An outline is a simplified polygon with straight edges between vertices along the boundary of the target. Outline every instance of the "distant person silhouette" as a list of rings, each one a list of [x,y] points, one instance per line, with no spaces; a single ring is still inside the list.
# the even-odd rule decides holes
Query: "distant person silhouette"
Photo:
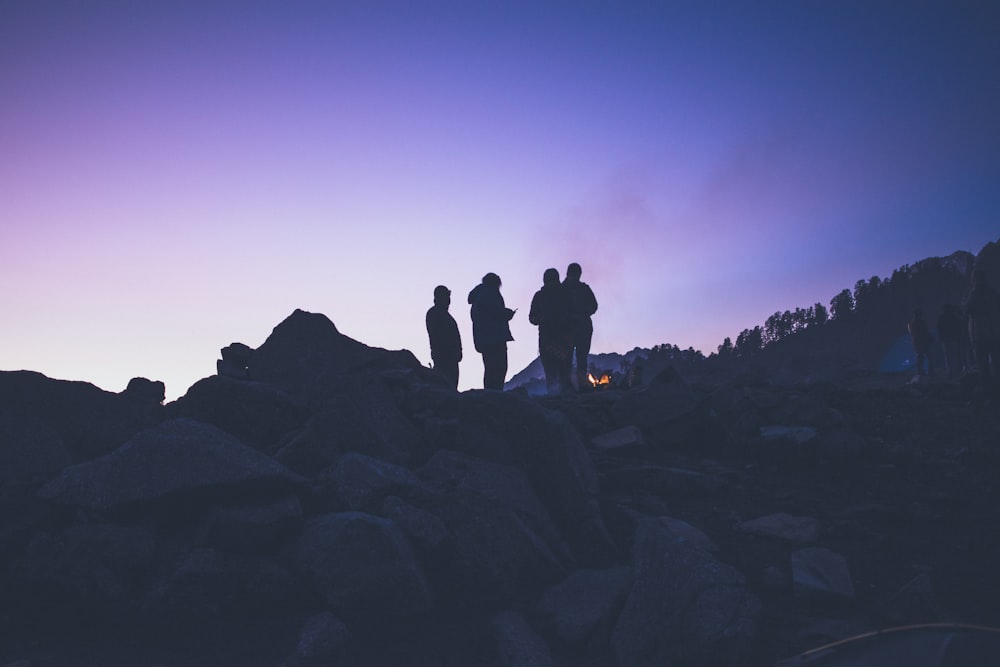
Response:
[[[582,269],[580,264],[573,262],[567,267],[566,276],[563,284],[569,296],[572,345],[575,350],[576,370],[576,382],[577,390],[583,390],[589,386],[588,373],[588,358],[592,341],[593,327],[591,317],[598,309],[597,301],[589,285],[581,281]]]
[[[916,309],[911,320],[908,324],[908,328],[916,358],[916,371],[918,375],[930,375],[932,370],[929,356],[932,340],[930,332],[925,320],[921,309]]]
[[[473,325],[474,348],[482,355],[484,368],[484,389],[502,390],[508,368],[507,342],[513,340],[510,330],[509,323],[516,311],[507,308],[500,292],[501,280],[496,273],[487,273],[482,279],[480,284],[471,290],[468,296],[468,302],[471,306],[470,313]]]
[[[959,308],[954,304],[945,304],[937,320],[937,329],[944,360],[945,372],[948,377],[954,377],[960,373],[964,365],[964,342],[967,336]]]
[[[457,389],[459,378],[459,363],[462,359],[461,337],[455,320],[448,311],[451,301],[451,292],[446,286],[440,285],[434,289],[434,305],[427,311],[425,320],[429,339],[434,368],[446,377]]]
[[[963,302],[963,309],[968,319],[968,331],[974,354],[976,365],[982,379],[983,384],[990,385],[997,370],[996,366],[1000,363],[1000,295],[988,283],[986,273],[980,269],[973,271],[971,290]]]
[[[548,268],[543,275],[543,286],[534,294],[529,313],[529,323],[538,326],[539,338],[539,356],[545,373],[547,390],[551,395],[572,389],[571,376],[573,341],[570,326],[570,307],[568,291],[561,283],[558,271],[554,268]]]

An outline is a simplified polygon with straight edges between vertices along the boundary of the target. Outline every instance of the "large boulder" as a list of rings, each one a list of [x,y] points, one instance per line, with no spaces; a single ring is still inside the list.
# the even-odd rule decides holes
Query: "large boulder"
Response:
[[[557,584],[545,590],[539,604],[539,611],[552,626],[560,640],[570,645],[605,645],[615,621],[623,606],[631,587],[631,570],[627,567],[616,567],[605,570],[579,570]]]
[[[264,498],[256,502],[214,506],[208,510],[199,530],[198,543],[215,547],[224,551],[237,552],[251,552],[266,551],[284,542],[301,523],[303,518],[303,512],[298,496],[289,495],[274,499]]]
[[[392,393],[377,373],[362,373],[343,379],[303,427],[287,437],[275,455],[277,459],[300,474],[314,476],[337,461],[344,452],[355,452],[406,466],[424,458],[420,437],[416,428],[399,409]]]
[[[295,546],[295,558],[298,569],[332,611],[347,618],[412,616],[426,611],[432,606],[432,593],[426,577],[404,535],[392,521],[361,512],[344,512],[325,515],[307,522]]]
[[[36,494],[39,487],[71,463],[70,455],[58,434],[48,425],[28,416],[0,411],[0,564],[4,563],[12,554],[7,550],[23,544],[43,507]]]
[[[633,580],[631,590],[613,633],[612,643],[621,667],[634,667],[683,661],[687,664],[745,665],[745,653],[755,637],[760,604],[746,589],[743,575],[695,544],[674,532],[668,523],[658,518],[647,518],[639,521],[634,542],[632,564]]]
[[[143,583],[154,568],[157,548],[156,530],[148,526],[122,526],[110,524],[85,524],[70,527],[57,533],[40,532],[35,535],[14,568],[13,589],[21,612],[38,613],[47,616],[58,610],[83,609],[89,614],[125,610],[137,602]]]
[[[556,663],[547,644],[528,624],[520,614],[512,611],[498,613],[490,622],[497,648],[497,667],[555,667]]]
[[[407,469],[382,460],[355,453],[348,453],[322,475],[318,481],[330,487],[330,491],[352,510],[365,511],[373,513],[378,511],[384,499],[390,496],[399,496],[406,499],[411,499],[429,496],[431,492],[415,474]]]
[[[309,411],[304,404],[276,387],[263,383],[243,381],[218,375],[202,379],[189,388],[186,394],[170,406],[178,417],[186,417],[213,425],[230,433],[246,444],[271,456],[275,453],[287,434],[299,428],[309,416]]]
[[[460,399],[456,440],[456,448],[472,456],[518,468],[527,478],[575,554],[583,565],[607,565],[614,559],[614,548],[603,521],[597,501],[599,482],[593,462],[579,435],[563,414],[542,407],[520,392],[503,392],[472,391],[462,394]]]
[[[0,371],[0,405],[5,413],[44,424],[58,435],[74,461],[85,461],[114,450],[140,430],[150,426],[162,419],[163,406],[150,406],[143,402],[138,402],[125,393],[113,393],[102,390],[89,383],[56,380],[32,371]]]
[[[612,412],[619,425],[634,425],[646,432],[659,433],[679,420],[690,415],[698,408],[699,402],[698,396],[688,383],[671,367],[655,377],[646,387],[634,391],[624,392],[612,408]]]
[[[93,510],[111,511],[151,503],[166,503],[182,498],[209,498],[224,499],[272,490],[280,492],[295,488],[300,482],[299,478],[278,463],[242,443],[216,427],[185,418],[176,418],[137,434],[118,449],[97,459],[69,467],[39,491],[40,496],[55,503]]]
[[[441,587],[466,597],[504,601],[523,593],[554,583],[565,576],[570,555],[560,533],[524,475],[518,469],[482,460],[457,452],[443,450],[418,471],[419,476],[438,491],[424,508],[442,519],[453,541],[454,560],[448,566],[447,581],[440,582]]]
[[[163,576],[146,591],[141,607],[145,613],[171,621],[188,622],[214,622],[221,616],[227,618],[257,618],[298,611],[314,604],[314,600],[296,576],[283,566],[264,558],[225,553],[211,548],[197,548],[182,552],[173,562],[165,564]]]
[[[276,385],[296,395],[321,401],[337,388],[342,375],[359,371],[417,367],[421,365],[409,351],[392,351],[371,347],[341,334],[336,327],[325,315],[297,310],[276,326],[269,337],[250,357],[247,367],[249,378]]]

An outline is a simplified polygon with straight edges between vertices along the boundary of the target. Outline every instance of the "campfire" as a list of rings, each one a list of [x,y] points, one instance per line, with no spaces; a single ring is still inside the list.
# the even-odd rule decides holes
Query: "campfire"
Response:
[[[610,387],[612,382],[611,372],[607,371],[599,371],[597,377],[592,373],[588,373],[588,379],[593,389],[606,389]]]

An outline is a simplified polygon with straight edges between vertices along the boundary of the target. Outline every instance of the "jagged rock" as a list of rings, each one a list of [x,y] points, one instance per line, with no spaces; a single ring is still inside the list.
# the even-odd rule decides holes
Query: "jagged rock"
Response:
[[[221,376],[211,376],[197,382],[171,406],[176,416],[189,418],[213,425],[235,436],[242,442],[269,455],[274,454],[287,434],[300,427],[310,415],[305,405],[277,388],[263,383],[241,381]]]
[[[88,460],[116,449],[138,431],[154,424],[162,418],[162,409],[150,411],[145,405],[138,405],[123,393],[117,394],[104,391],[88,383],[53,380],[39,373],[27,371],[0,371],[0,405],[5,413],[19,416],[37,423],[43,423],[58,435],[74,461]]]
[[[621,667],[670,663],[675,660],[684,660],[691,664],[742,665],[742,657],[755,637],[759,602],[745,590],[743,577],[733,568],[722,563],[689,541],[678,536],[660,519],[648,518],[640,521],[636,533],[632,561],[633,583],[627,600],[613,632],[612,643]]]
[[[39,487],[71,463],[70,455],[57,433],[46,424],[26,416],[0,411],[0,563],[4,563],[11,554],[7,552],[22,544],[27,535],[23,536],[37,519],[41,505],[36,493]]]
[[[382,502],[387,496],[394,495],[410,498],[429,495],[430,491],[414,473],[407,469],[382,460],[355,453],[347,453],[318,479],[320,483],[331,485],[333,493],[353,510],[376,512],[381,506]]]
[[[368,442],[360,442],[353,446],[348,446],[348,451],[355,451],[395,462],[406,464],[414,462],[423,455],[421,439],[415,426],[405,416],[398,406],[396,400],[387,383],[379,373],[360,373],[353,376],[348,384],[348,390],[356,406],[361,425],[370,436]]]
[[[799,545],[813,544],[819,537],[820,531],[820,522],[814,518],[793,516],[786,513],[775,513],[740,523],[740,530],[752,534],[775,538]]]
[[[607,433],[591,438],[590,443],[593,448],[600,450],[616,449],[621,447],[642,446],[644,442],[641,430],[635,426],[629,425]]]
[[[645,388],[623,393],[613,407],[613,413],[617,422],[622,425],[633,425],[645,431],[655,432],[694,412],[698,406],[698,398],[693,390],[674,369],[669,369],[656,376]]]
[[[662,516],[658,517],[673,533],[678,538],[686,540],[695,547],[715,555],[719,550],[717,546],[703,531],[687,522],[668,516]]]
[[[614,550],[596,501],[599,485],[593,462],[578,434],[566,418],[558,412],[544,409],[530,399],[514,392],[497,392],[475,391],[461,394],[459,422],[456,444],[459,450],[480,458],[519,468],[529,480],[554,520],[563,530],[563,535],[583,564],[603,566],[613,560]]]
[[[631,587],[631,570],[624,566],[603,570],[578,570],[561,582],[545,590],[539,604],[539,611],[554,625],[556,637],[570,645],[591,644],[600,645],[606,642],[616,619],[624,604]]]
[[[865,438],[848,428],[839,428],[822,432],[813,444],[816,451],[816,456],[819,461],[824,461],[842,463],[849,463],[855,461],[870,448]]]
[[[760,428],[760,436],[763,441],[787,441],[796,445],[802,445],[812,440],[816,437],[817,433],[816,429],[808,426],[793,426],[769,425]]]
[[[226,551],[249,552],[258,551],[274,546],[288,536],[302,522],[303,512],[298,496],[290,495],[268,502],[249,505],[217,506],[210,509],[203,522],[199,538],[199,543],[213,546]]]
[[[432,513],[411,505],[401,498],[394,496],[390,496],[385,498],[382,504],[380,514],[396,523],[413,546],[422,553],[434,558],[450,548],[452,540],[449,532],[443,521]]]
[[[524,618],[515,612],[509,611],[495,615],[491,622],[491,626],[496,643],[499,667],[555,667],[555,662],[549,648],[543,639],[533,631]]]
[[[293,654],[286,663],[286,667],[326,667],[337,664],[343,657],[349,637],[349,630],[342,621],[330,612],[322,612],[306,619]]]
[[[439,492],[426,508],[443,520],[454,541],[455,555],[450,581],[442,584],[462,589],[463,594],[504,601],[522,590],[556,582],[566,576],[566,567],[571,555],[547,512],[523,474],[518,469],[477,459],[457,452],[440,451],[418,472],[419,476]]]
[[[330,514],[308,521],[295,546],[297,567],[334,612],[348,617],[371,616],[393,617],[419,614],[429,609],[432,602],[432,593],[425,575],[403,534],[392,521],[360,512],[346,512]]]
[[[371,437],[362,426],[360,417],[353,401],[346,396],[338,396],[331,399],[325,408],[315,414],[295,433],[290,435],[275,455],[276,459],[291,470],[306,476],[315,476],[336,462],[351,447],[357,448],[359,442],[367,442]]]
[[[792,582],[795,595],[801,597],[810,597],[824,599],[854,599],[855,592],[847,561],[840,555],[826,548],[814,547],[797,550],[791,554]]]
[[[84,524],[70,527],[59,533],[38,533],[27,547],[15,570],[19,587],[17,594],[24,609],[38,606],[43,611],[70,601],[94,612],[127,608],[134,602],[142,582],[153,567],[157,545],[156,532],[149,526],[122,526],[107,524]]]
[[[280,461],[301,474],[313,476],[338,460],[344,452],[354,452],[406,466],[422,456],[421,440],[416,428],[399,409],[392,394],[377,374],[360,374],[341,386],[315,415],[296,433],[287,438],[275,456]]]
[[[56,503],[96,510],[114,510],[141,503],[170,501],[182,496],[209,495],[224,497],[240,490],[291,489],[299,484],[299,479],[278,463],[241,443],[232,436],[212,426],[184,418],[176,418],[139,433],[118,449],[97,459],[69,467],[39,491],[40,496]]]
[[[149,405],[156,406],[162,403],[165,398],[165,384],[161,381],[152,381],[143,377],[135,377],[130,379],[123,394],[131,401],[140,405]]]
[[[265,559],[226,554],[215,549],[197,548],[184,554],[166,576],[148,591],[143,602],[144,612],[169,618],[211,620],[221,615],[241,617],[292,610],[309,601],[301,585],[286,568]]]
[[[887,625],[904,625],[917,623],[940,622],[945,621],[948,615],[941,603],[935,590],[934,582],[928,573],[922,572],[913,578],[887,599],[878,605],[879,615],[884,618]]]
[[[224,376],[244,380],[249,378],[249,374],[247,368],[250,358],[253,353],[253,349],[242,343],[235,342],[221,349],[221,359],[217,361],[217,375]]]
[[[311,401],[321,401],[337,390],[344,374],[366,370],[382,370],[396,368],[413,368],[421,366],[412,353],[404,350],[392,351],[371,347],[343,335],[325,315],[297,310],[276,326],[269,337],[251,356],[248,363],[248,371],[251,379],[270,383]]]

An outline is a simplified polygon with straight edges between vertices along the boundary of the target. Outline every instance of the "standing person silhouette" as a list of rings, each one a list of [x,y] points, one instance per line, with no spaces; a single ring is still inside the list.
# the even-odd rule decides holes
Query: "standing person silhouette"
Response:
[[[446,286],[440,285],[434,289],[434,305],[427,311],[425,321],[429,339],[434,368],[446,377],[457,390],[459,380],[459,363],[462,359],[461,337],[455,320],[448,311],[451,301],[451,292]]]
[[[572,349],[575,349],[576,371],[576,386],[579,392],[589,386],[588,373],[588,358],[592,341],[593,327],[591,317],[598,309],[597,301],[589,285],[581,281],[582,269],[580,264],[573,262],[567,267],[566,276],[563,285],[568,294],[570,307],[570,331],[572,339]]]
[[[482,355],[484,368],[484,389],[502,390],[508,367],[507,342],[513,340],[509,327],[509,323],[516,311],[507,308],[500,292],[501,280],[496,273],[486,273],[479,284],[468,294],[468,302],[471,306],[470,313],[473,325],[474,348]]]
[[[573,340],[570,331],[570,308],[567,290],[560,282],[559,273],[555,268],[548,268],[543,275],[543,286],[535,294],[532,300],[529,315],[529,322],[539,327],[539,356],[545,373],[547,390],[551,395],[572,389],[570,378],[571,373]]]

